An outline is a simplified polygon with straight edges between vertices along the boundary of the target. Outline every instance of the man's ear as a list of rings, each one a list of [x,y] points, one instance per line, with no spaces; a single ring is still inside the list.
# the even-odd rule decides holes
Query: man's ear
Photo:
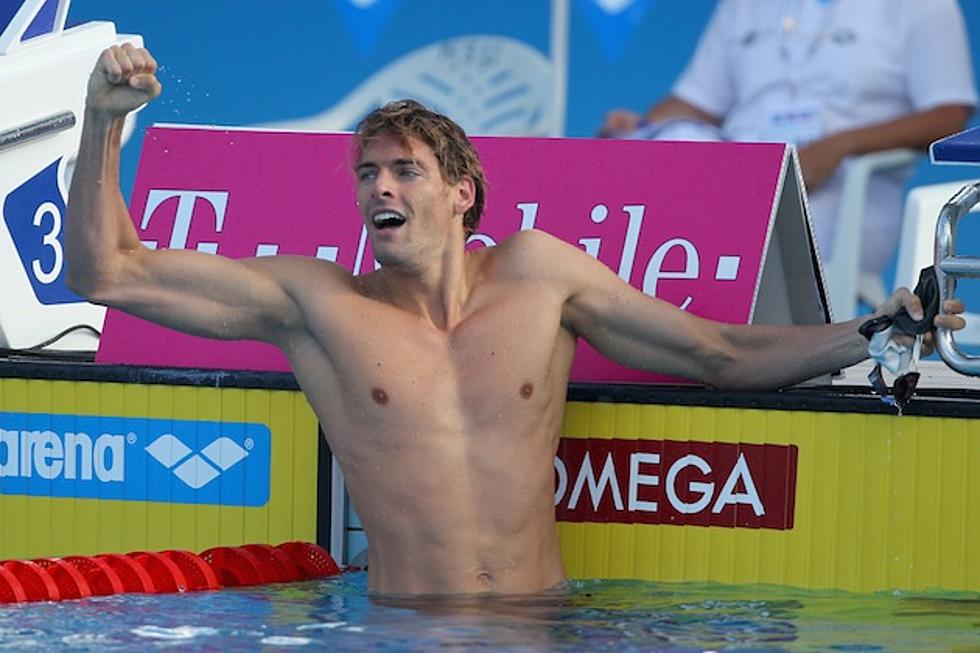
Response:
[[[463,215],[472,207],[475,201],[475,192],[476,194],[475,183],[471,177],[463,176],[454,186],[455,197],[454,206],[454,213],[458,215]]]

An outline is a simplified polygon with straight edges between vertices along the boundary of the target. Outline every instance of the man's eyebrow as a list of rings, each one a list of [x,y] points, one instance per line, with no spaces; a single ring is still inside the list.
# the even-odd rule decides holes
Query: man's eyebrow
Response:
[[[426,166],[418,159],[412,158],[398,158],[387,165],[396,166],[403,166],[414,165],[423,168]],[[360,163],[356,166],[356,170],[360,170],[364,168],[375,168],[380,167],[380,164],[372,161],[366,161]]]
[[[396,159],[393,163],[393,165],[398,166],[414,165],[423,168],[425,167],[420,160],[413,158],[402,158]]]

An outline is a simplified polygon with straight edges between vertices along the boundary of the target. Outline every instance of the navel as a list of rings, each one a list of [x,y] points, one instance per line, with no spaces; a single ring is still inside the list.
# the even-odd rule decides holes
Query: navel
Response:
[[[524,399],[530,399],[533,394],[534,390],[534,385],[530,382],[525,382],[520,389],[520,396]]]
[[[389,403],[389,398],[386,392],[382,388],[378,387],[374,387],[371,392],[372,398],[376,404],[381,405],[385,405]]]

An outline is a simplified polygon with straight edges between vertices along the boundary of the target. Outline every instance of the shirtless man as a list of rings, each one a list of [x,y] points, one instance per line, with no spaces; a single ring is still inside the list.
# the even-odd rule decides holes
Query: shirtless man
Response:
[[[745,327],[707,322],[635,290],[587,254],[542,232],[522,231],[495,247],[466,252],[463,245],[482,211],[484,178],[476,155],[459,126],[408,101],[387,106],[368,117],[359,130],[355,167],[358,200],[380,270],[356,277],[340,266],[317,259],[286,256],[235,260],[183,250],[150,251],[141,245],[120,192],[118,178],[119,140],[125,114],[161,93],[150,53],[126,45],[104,51],[90,79],[81,146],[70,193],[67,241],[70,286],[88,298],[176,329],[213,338],[263,340],[284,350],[341,466],[370,542],[369,585],[371,592],[391,595],[541,592],[564,582],[555,525],[553,466],[576,339],[582,337],[614,361],[728,388],[778,388],[857,362],[866,357],[867,343],[858,333],[858,322],[811,327]],[[916,297],[903,289],[877,311],[891,315],[904,306],[914,315],[922,311]],[[963,318],[947,313],[936,318],[936,325],[961,329]],[[944,307],[950,313],[963,311],[956,301]]]

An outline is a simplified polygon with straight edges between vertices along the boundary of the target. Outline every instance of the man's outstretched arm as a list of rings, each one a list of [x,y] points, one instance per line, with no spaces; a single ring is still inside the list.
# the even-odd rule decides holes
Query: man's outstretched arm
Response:
[[[543,261],[536,274],[553,279],[567,294],[563,318],[565,327],[594,346],[600,353],[626,366],[683,377],[721,388],[742,389],[773,389],[789,386],[854,364],[867,358],[867,340],[857,332],[862,319],[827,325],[799,326],[730,325],[699,318],[641,292],[628,285],[604,265],[578,249],[540,232],[526,243],[535,260]],[[878,310],[875,315],[894,315],[904,307],[916,320],[922,316],[922,307],[917,297],[905,288],[892,295]],[[957,314],[964,309],[959,301],[949,301],[933,324],[952,329],[962,329],[965,321]]]
[[[301,323],[300,311],[281,281],[299,261],[254,259],[236,262],[223,257],[182,250],[152,251],[141,245],[119,188],[119,155],[123,121],[128,113],[161,94],[161,86],[155,76],[156,64],[149,52],[128,45],[111,47],[102,54],[89,80],[81,144],[69,194],[66,245],[69,287],[95,302],[116,307],[144,318],[197,335],[224,338],[254,338],[273,341]]]

